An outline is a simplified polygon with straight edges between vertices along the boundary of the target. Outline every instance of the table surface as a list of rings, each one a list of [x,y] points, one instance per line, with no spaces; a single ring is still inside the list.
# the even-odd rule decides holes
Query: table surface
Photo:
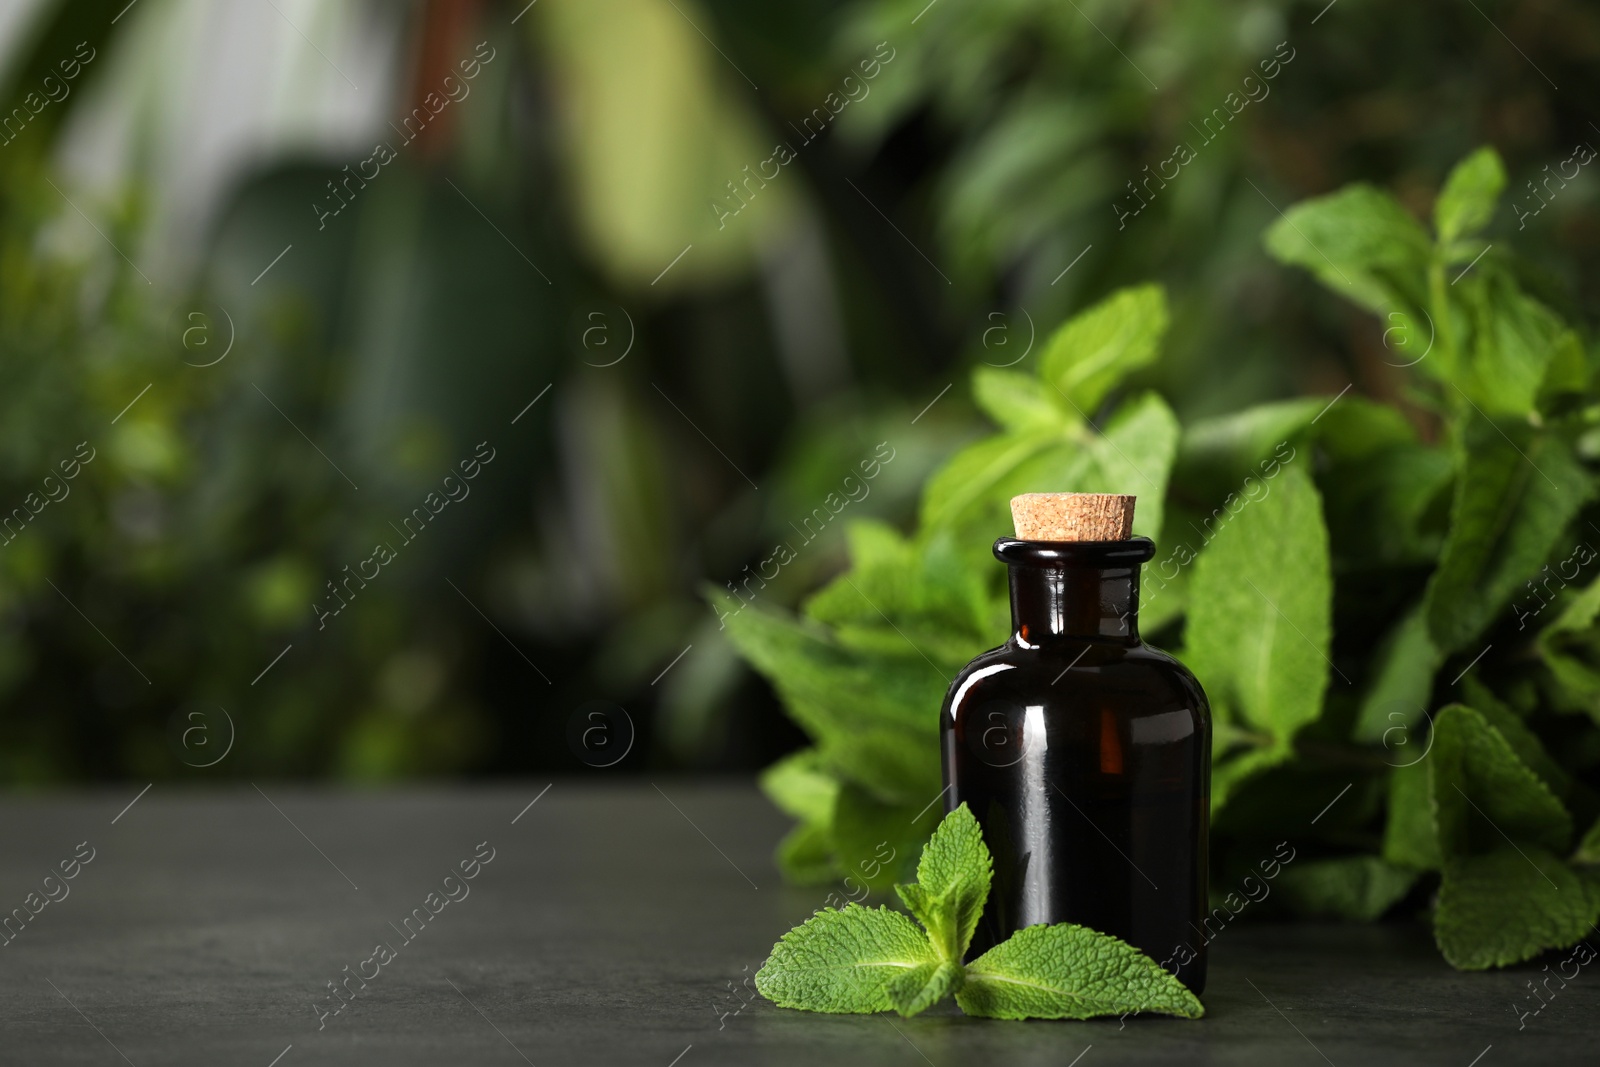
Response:
[[[787,822],[746,783],[612,781],[372,792],[312,791],[283,784],[208,792],[158,784],[124,811],[137,789],[10,798],[0,803],[0,906],[30,917],[0,952],[0,1063],[114,1065],[588,1064],[699,1067],[710,1064],[1098,1065],[1132,1063],[1479,1065],[1593,1062],[1600,1029],[1600,974],[1580,973],[1537,1014],[1518,1019],[1538,968],[1460,975],[1443,964],[1422,925],[1235,925],[1214,941],[1204,1021],[999,1022],[964,1018],[949,1004],[916,1018],[832,1016],[781,1010],[742,991],[778,936],[819,907],[828,890],[783,886],[769,856]],[[359,971],[354,998],[332,1015],[328,983]],[[493,855],[469,883],[446,877],[473,854]],[[72,880],[45,879],[62,861],[94,850]],[[408,940],[397,930],[417,907],[430,920]],[[391,947],[385,963],[370,962],[380,941]]]

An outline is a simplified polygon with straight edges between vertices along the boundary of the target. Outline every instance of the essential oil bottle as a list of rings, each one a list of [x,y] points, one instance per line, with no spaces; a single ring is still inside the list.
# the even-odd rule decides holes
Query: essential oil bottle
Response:
[[[1013,633],[1004,645],[976,657],[952,682],[941,712],[941,748],[948,809],[965,802],[978,819],[995,864],[993,890],[972,950],[977,954],[1030,924],[1071,922],[1119,937],[1161,963],[1197,995],[1204,987],[1211,724],[1207,700],[1195,677],[1174,658],[1141,642],[1137,622],[1140,566],[1155,554],[1152,540],[1130,537],[1135,497],[1103,494],[1027,494],[1011,501],[1017,537],[997,540],[993,553],[1008,566]]]

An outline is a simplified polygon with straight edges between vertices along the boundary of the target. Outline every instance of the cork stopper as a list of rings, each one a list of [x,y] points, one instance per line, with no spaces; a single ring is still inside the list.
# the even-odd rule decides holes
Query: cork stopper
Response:
[[[1131,495],[1080,493],[1032,493],[1013,497],[1010,503],[1017,538],[1030,541],[1057,542],[1101,542],[1125,540],[1130,537],[1136,497]]]

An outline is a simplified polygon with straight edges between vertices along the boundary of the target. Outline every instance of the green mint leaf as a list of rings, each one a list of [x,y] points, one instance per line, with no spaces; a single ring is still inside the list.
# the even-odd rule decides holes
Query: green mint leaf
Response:
[[[1566,394],[1582,394],[1589,389],[1591,374],[1589,356],[1582,338],[1577,332],[1564,327],[1554,341],[1554,347],[1545,370],[1539,398],[1541,409],[1548,410],[1556,406],[1546,402]]]
[[[914,883],[909,884],[897,884],[894,888],[903,905],[929,932],[930,941],[940,953],[942,958],[951,958],[946,944],[934,930],[940,923],[943,902],[936,896]]]
[[[1078,421],[1042,429],[1012,429],[964,447],[928,480],[922,499],[922,541],[951,537],[958,574],[983,574],[994,566],[988,552],[997,532],[1011,529],[1010,499],[1020,493],[1130,493],[1139,495],[1139,508],[1133,519],[1133,532],[1147,537],[1160,533],[1167,479],[1178,447],[1179,421],[1158,395],[1147,394],[1123,404],[1102,426],[1103,434],[1096,434]],[[1070,408],[1069,397],[1045,378],[1052,400]]]
[[[793,827],[780,841],[774,852],[774,860],[785,880],[794,885],[813,886],[830,884],[841,876],[833,854],[831,839],[826,824],[805,822]]]
[[[1574,863],[1591,866],[1600,864],[1600,819],[1597,819],[1581,840],[1572,857]]]
[[[1134,534],[1145,536],[1159,535],[1166,486],[1180,436],[1179,424],[1168,406],[1155,394],[1144,394],[1121,405],[1104,424],[1101,436],[1078,429],[1067,435],[1059,432],[1008,433],[981,441],[956,454],[929,482],[923,499],[922,520],[926,537],[946,536],[962,547],[961,564],[968,572],[982,573],[994,565],[988,551],[997,533],[1011,529],[1010,498],[1024,492],[1091,492],[1135,494],[1141,499],[1135,514]]]
[[[938,805],[929,803],[938,797],[935,791],[902,803],[891,803],[879,799],[858,785],[847,783],[839,792],[831,827],[834,850],[845,879],[842,888],[847,898],[860,900],[861,887],[885,891],[911,876],[916,856],[938,824],[939,816]]]
[[[1429,757],[1430,796],[1441,849],[1446,858],[1499,850],[1509,843],[1535,845],[1557,852],[1565,849],[1573,831],[1570,815],[1544,782],[1519,758],[1505,738],[1478,710],[1456,703],[1441,710],[1435,718],[1433,748]]]
[[[1417,445],[1420,441],[1417,431],[1395,407],[1348,394],[1329,408],[1330,397],[1317,409],[1315,420],[1317,438],[1328,457],[1338,463],[1377,457],[1393,449]],[[1397,337],[1389,342],[1397,350],[1402,348]]]
[[[1249,745],[1228,752],[1214,759],[1211,774],[1211,805],[1213,816],[1230,802],[1246,784],[1268,771],[1289,762],[1294,756],[1294,747],[1284,741],[1257,747]],[[1217,734],[1219,740],[1234,731],[1219,728]],[[1213,702],[1213,710],[1218,706]]]
[[[1011,496],[1032,490],[1035,478],[1053,471],[1059,478],[1073,478],[1087,461],[1078,447],[1057,431],[1033,430],[1022,432],[1010,432],[980,440],[955,453],[927,482],[919,511],[924,531],[947,528],[963,538],[986,534],[985,551],[998,530],[1009,528],[1007,505]]]
[[[909,969],[937,966],[939,962],[925,935],[909,918],[883,907],[872,909],[849,903],[842,911],[826,908],[782,937],[756,976],[757,991],[780,1007],[832,1013],[872,1013],[890,1010],[894,1007],[886,986]]]
[[[1159,535],[1163,499],[1181,431],[1169,407],[1155,394],[1145,394],[1123,403],[1104,424],[1101,436],[1079,429],[1067,434],[1056,432],[1010,433],[980,441],[959,453],[928,482],[921,513],[926,537],[947,537],[962,547],[961,567],[980,574],[994,565],[989,553],[995,534],[1011,529],[1010,498],[1022,492],[1090,492],[1135,494],[1140,497],[1133,530],[1137,536]]]
[[[1041,430],[1063,431],[1080,418],[1075,414],[1068,415],[1066,406],[1052,388],[1031,373],[990,367],[979,367],[973,372],[972,387],[974,399],[980,409],[1005,430],[1023,432]]]
[[[1002,1019],[1063,1018],[1081,1019],[1132,1012],[1152,1012],[1196,1019],[1205,1013],[1200,1001],[1171,974],[1138,950],[1116,938],[1073,924],[1026,927],[967,966],[965,983],[955,997],[965,1014]]]
[[[1463,702],[1481,713],[1489,724],[1500,733],[1520,761],[1542,781],[1558,799],[1562,799],[1572,784],[1571,774],[1552,758],[1521,716],[1498,698],[1470,673],[1459,683],[1466,698]]]
[[[1406,895],[1419,876],[1419,872],[1393,866],[1374,856],[1353,856],[1295,864],[1282,870],[1277,888],[1287,906],[1296,914],[1315,917],[1329,917],[1359,921],[1374,921]]]
[[[1060,392],[1076,418],[1089,420],[1104,397],[1131,372],[1152,363],[1157,357],[1159,345],[1169,323],[1164,291],[1154,284],[1120,290],[1066,322],[1047,341],[1040,365],[1040,378]]]
[[[1390,762],[1396,765],[1418,759],[1426,747],[1424,717],[1430,700],[1434,676],[1445,658],[1431,640],[1425,614],[1418,608],[1408,613],[1392,630],[1378,653],[1376,674],[1361,704],[1353,737],[1359,741],[1382,744]]]
[[[825,739],[820,748],[832,764],[863,789],[889,804],[904,805],[919,797],[928,798],[940,789],[936,737],[928,738],[918,731],[909,730],[895,724],[874,725],[869,722],[860,724],[848,732],[840,732]],[[799,718],[803,711],[796,711],[796,705],[790,702],[787,707]]]
[[[944,960],[960,962],[971,940],[988,897],[992,876],[992,861],[977,821],[965,803],[944,818],[923,850],[917,868],[917,884],[896,887],[904,904],[928,931],[929,939]]]
[[[1595,620],[1600,611],[1600,578],[1581,591],[1538,635],[1537,644],[1540,655],[1556,681],[1552,694],[1552,702],[1563,711],[1584,711],[1600,723],[1600,648],[1596,640]],[[1535,602],[1516,610],[1519,624],[1524,625],[1534,613]],[[1588,560],[1592,560],[1594,551],[1585,545]]]
[[[1546,950],[1571,946],[1584,936],[1600,911],[1600,897],[1591,894],[1582,879],[1549,851],[1534,845],[1523,845],[1520,850],[1508,847],[1483,855],[1459,857],[1446,861],[1434,921],[1435,939],[1446,960],[1459,969],[1476,970],[1522,962]]]
[[[759,781],[762,791],[784,812],[805,822],[824,823],[830,820],[840,781],[826,766],[815,749],[806,749],[784,758],[762,772]]]
[[[1159,533],[1166,485],[1180,436],[1178,422],[1164,401],[1152,393],[1125,402],[1104,424],[1100,436],[1079,425],[1066,430],[1013,431],[979,441],[957,453],[926,484],[921,511],[924,539],[947,535],[958,548],[962,573],[982,573],[993,564],[988,551],[997,533],[1011,529],[1010,498],[1023,492],[1113,492],[1139,495],[1141,504],[1135,515],[1134,534],[1153,536]]]
[[[1592,493],[1591,481],[1566,442],[1550,433],[1534,433],[1525,421],[1498,424],[1474,417],[1463,432],[1465,453],[1452,504],[1450,528],[1439,565],[1428,583],[1425,600],[1430,633],[1437,647],[1451,653],[1476,640],[1546,561],[1569,523]]]
[[[1261,480],[1274,476],[1282,461],[1298,451],[1300,438],[1329,401],[1324,398],[1311,397],[1257,405],[1224,415],[1196,420],[1184,428],[1175,470],[1186,490],[1196,493],[1199,499],[1224,500],[1229,492],[1238,494],[1246,476]],[[1329,416],[1346,402],[1355,399],[1348,396],[1328,412]]]
[[[1140,629],[1147,634],[1158,633],[1187,613],[1190,580],[1193,572],[1186,564],[1192,550],[1180,537],[1157,541],[1155,557],[1144,566],[1139,613]]]
[[[1585,867],[1578,869],[1578,874],[1589,897],[1590,907],[1594,909],[1596,914],[1600,916],[1600,871]]]
[[[891,979],[885,990],[894,1009],[903,1017],[912,1017],[961,989],[965,972],[959,962],[946,960],[938,963],[926,963],[905,971]]]
[[[1436,870],[1443,864],[1430,802],[1430,767],[1422,752],[1427,751],[1427,741],[1413,734],[1396,768],[1389,777],[1386,824],[1382,848],[1382,858],[1391,864],[1420,871]]]
[[[1442,544],[1443,524],[1439,519],[1446,515],[1456,465],[1448,450],[1405,441],[1355,456],[1335,457],[1322,480],[1332,543],[1340,547],[1341,563],[1363,569],[1388,569],[1435,564]],[[1347,399],[1329,411],[1323,423],[1332,423],[1337,412],[1361,410]],[[1318,436],[1324,451],[1332,453],[1331,434],[1325,431]]]
[[[1123,403],[1103,425],[1103,435],[1091,440],[1087,450],[1092,459],[1092,465],[1078,474],[1074,482],[1033,491],[1068,491],[1129,494],[1141,498],[1133,523],[1134,536],[1160,537],[1164,513],[1164,499],[1180,436],[1179,422],[1165,401],[1153,393],[1144,393]]]
[[[1574,343],[1572,334],[1559,317],[1539,302],[1523,294],[1509,273],[1485,263],[1464,282],[1460,296],[1466,301],[1473,330],[1469,361],[1460,373],[1448,375],[1485,413],[1524,416],[1534,409],[1552,361],[1558,352]]]
[[[1267,734],[1282,745],[1319,716],[1330,673],[1331,583],[1328,541],[1319,495],[1305,470],[1309,457],[1284,465],[1267,485],[1269,492],[1254,501],[1244,501],[1200,553],[1195,563],[1185,635],[1187,656],[1219,715]]]
[[[1590,715],[1596,722],[1600,722],[1600,670],[1586,657],[1574,654],[1575,649],[1594,644],[1590,642],[1569,642],[1566,650],[1556,652],[1547,647],[1540,648],[1555,684],[1550,697],[1552,706],[1563,711],[1581,711]],[[1595,650],[1591,647],[1588,654],[1593,655]]]
[[[1540,633],[1541,640],[1563,633],[1581,633],[1592,629],[1600,612],[1600,578],[1584,588],[1579,595],[1570,600],[1560,614],[1554,617]],[[1593,561],[1594,552],[1585,543],[1585,558],[1577,560],[1580,564]]]
[[[1486,146],[1477,150],[1457,164],[1448,177],[1434,205],[1434,223],[1440,244],[1446,245],[1480,230],[1490,221],[1506,182],[1506,172],[1495,149]]]
[[[1423,306],[1421,284],[1432,250],[1432,241],[1415,219],[1391,196],[1365,184],[1354,184],[1329,195],[1296,204],[1268,229],[1264,239],[1268,252],[1280,261],[1307,269],[1328,288],[1383,316],[1398,308]]]
[[[821,761],[842,777],[861,783],[883,798],[923,804],[940,789],[937,722],[927,709],[940,707],[948,679],[908,646],[900,656],[869,654],[846,648],[825,628],[769,610],[759,603],[745,604],[713,589],[709,598],[721,614],[730,641],[757,671],[772,682],[793,718],[816,743]]]
[[[845,528],[853,567],[806,601],[805,617],[831,627],[840,644],[861,652],[903,657],[919,650],[952,674],[970,658],[974,648],[995,643],[987,629],[988,604],[982,571],[961,565],[961,558],[947,538],[935,537],[912,542],[886,523],[858,520]]]

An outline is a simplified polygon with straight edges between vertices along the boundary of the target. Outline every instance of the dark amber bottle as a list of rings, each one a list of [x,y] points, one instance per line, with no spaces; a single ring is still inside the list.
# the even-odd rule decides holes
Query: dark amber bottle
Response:
[[[981,826],[995,863],[993,887],[973,949],[977,953],[1029,925],[1071,921],[1121,938],[1162,964],[1198,995],[1204,987],[1206,967],[1203,921],[1206,904],[1211,726],[1207,700],[1195,677],[1174,658],[1141,642],[1137,622],[1140,566],[1155,554],[1151,540],[1047,541],[1000,539],[993,552],[1009,569],[1013,633],[1003,646],[978,656],[954,679],[941,712],[941,746],[948,808],[967,803]]]

